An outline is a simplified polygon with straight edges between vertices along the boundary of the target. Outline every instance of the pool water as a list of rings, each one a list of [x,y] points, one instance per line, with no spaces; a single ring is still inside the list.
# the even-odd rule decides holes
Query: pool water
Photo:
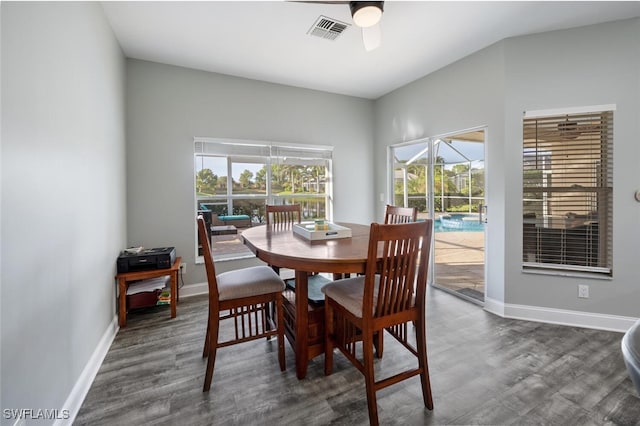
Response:
[[[434,232],[479,232],[484,231],[484,223],[478,221],[477,216],[473,215],[457,214],[451,214],[442,216],[434,221]]]

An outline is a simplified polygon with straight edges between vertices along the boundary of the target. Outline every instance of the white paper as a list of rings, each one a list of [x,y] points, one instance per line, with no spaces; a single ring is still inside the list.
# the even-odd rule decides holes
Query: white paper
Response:
[[[170,276],[165,276],[143,280],[129,284],[126,294],[129,295],[135,294],[143,292],[148,292],[153,291],[158,289],[162,289],[166,287],[170,280]]]

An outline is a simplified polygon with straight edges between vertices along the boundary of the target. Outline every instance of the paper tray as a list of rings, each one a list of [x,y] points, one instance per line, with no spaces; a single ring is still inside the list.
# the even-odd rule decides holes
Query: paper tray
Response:
[[[344,227],[333,223],[329,223],[329,230],[322,230],[314,231],[314,223],[303,223],[301,224],[293,224],[292,228],[294,233],[306,239],[311,241],[344,238],[348,238],[352,236],[351,228]]]

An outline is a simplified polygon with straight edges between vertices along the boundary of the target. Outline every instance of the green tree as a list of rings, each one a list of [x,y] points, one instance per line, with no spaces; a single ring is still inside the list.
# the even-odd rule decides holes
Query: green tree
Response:
[[[224,193],[226,192],[227,184],[227,180],[228,180],[226,176],[220,176],[222,177],[218,177],[216,188],[218,189],[218,193]]]
[[[290,181],[289,179],[291,191],[292,193],[296,193],[296,183],[300,177],[300,173],[296,166],[289,166],[288,165],[289,169]]]
[[[242,188],[250,188],[252,184],[253,174],[252,172],[246,169],[240,174],[239,179],[239,181],[241,185]]]
[[[311,166],[307,166],[305,167],[300,167],[300,180],[301,186],[303,191],[308,192],[310,192],[311,181],[313,177],[313,167]],[[306,185],[303,184],[306,182]]]
[[[266,165],[256,172],[255,177],[255,184],[261,189],[266,189],[267,170]]]
[[[464,173],[467,173],[469,170],[469,164],[467,163],[463,163],[461,164],[457,164],[453,166],[452,171],[457,175]]]
[[[484,176],[484,168],[479,169],[472,169],[472,196],[484,196],[484,189],[485,185]]]
[[[320,193],[320,183],[322,178],[325,177],[325,167],[321,166],[314,166],[313,169],[313,176],[315,180],[315,185],[314,192],[316,193]]]
[[[448,195],[456,194],[456,190],[455,183],[453,179],[456,173],[451,170],[447,170],[444,163],[439,161],[436,165],[434,169],[434,193],[437,197],[444,193],[445,196]],[[440,157],[438,160],[442,160]]]
[[[206,168],[201,170],[197,173],[196,182],[197,192],[202,193],[206,193],[211,194],[215,193],[215,188],[218,182],[218,176],[213,173],[211,169]]]
[[[272,164],[271,167],[272,176],[271,180],[272,188],[274,192],[282,192],[286,190],[285,185],[287,173],[287,166],[279,164]]]
[[[414,195],[422,195],[426,194],[426,166],[423,164],[412,164],[407,167],[407,174],[408,178],[407,187],[409,194]]]

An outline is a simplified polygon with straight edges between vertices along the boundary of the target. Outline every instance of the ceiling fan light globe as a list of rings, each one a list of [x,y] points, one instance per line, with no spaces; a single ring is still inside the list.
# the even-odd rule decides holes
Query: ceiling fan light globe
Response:
[[[351,2],[350,6],[353,20],[355,25],[364,28],[370,27],[375,25],[380,21],[382,14],[382,2]]]

